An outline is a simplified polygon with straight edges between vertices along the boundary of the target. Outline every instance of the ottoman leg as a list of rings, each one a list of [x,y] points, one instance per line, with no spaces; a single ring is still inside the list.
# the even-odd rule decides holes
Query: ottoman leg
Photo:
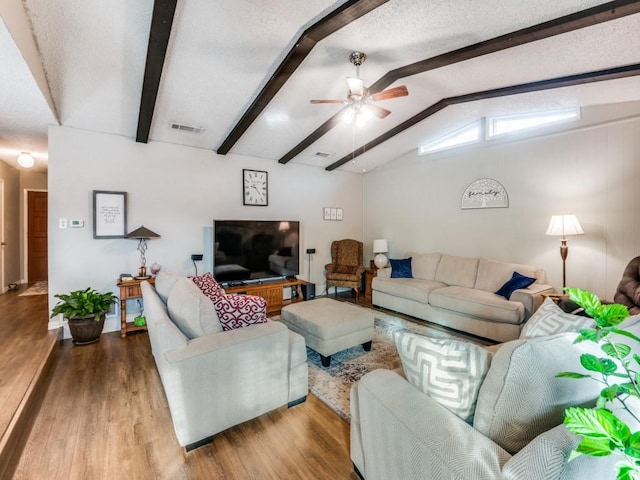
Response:
[[[368,342],[362,344],[363,349],[366,351],[370,351],[372,346],[372,341],[368,341]]]
[[[331,355],[328,356],[320,355],[321,359],[321,363],[324,368],[329,367],[331,362]]]

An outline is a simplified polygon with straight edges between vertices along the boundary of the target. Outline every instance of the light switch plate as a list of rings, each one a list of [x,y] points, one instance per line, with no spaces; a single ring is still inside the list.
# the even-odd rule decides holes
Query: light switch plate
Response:
[[[61,219],[63,218],[59,219],[59,228],[62,229],[66,229],[67,227],[67,219]]]

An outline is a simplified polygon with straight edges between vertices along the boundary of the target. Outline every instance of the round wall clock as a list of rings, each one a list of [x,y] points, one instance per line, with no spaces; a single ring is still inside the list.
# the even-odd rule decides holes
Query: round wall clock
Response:
[[[260,206],[268,206],[268,172],[255,170],[243,169],[243,205]]]

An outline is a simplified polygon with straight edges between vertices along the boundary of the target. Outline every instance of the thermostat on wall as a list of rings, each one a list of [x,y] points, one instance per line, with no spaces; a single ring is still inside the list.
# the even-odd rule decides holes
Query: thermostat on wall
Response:
[[[69,226],[72,228],[80,228],[84,226],[84,221],[82,220],[70,220],[69,222]]]

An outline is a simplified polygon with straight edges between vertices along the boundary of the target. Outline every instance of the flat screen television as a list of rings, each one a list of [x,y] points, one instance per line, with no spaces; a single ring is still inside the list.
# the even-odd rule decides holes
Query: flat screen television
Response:
[[[299,221],[258,221],[236,220],[214,220],[214,250],[213,254],[214,278],[221,283],[228,283],[294,276],[299,274],[300,257],[299,246]]]

